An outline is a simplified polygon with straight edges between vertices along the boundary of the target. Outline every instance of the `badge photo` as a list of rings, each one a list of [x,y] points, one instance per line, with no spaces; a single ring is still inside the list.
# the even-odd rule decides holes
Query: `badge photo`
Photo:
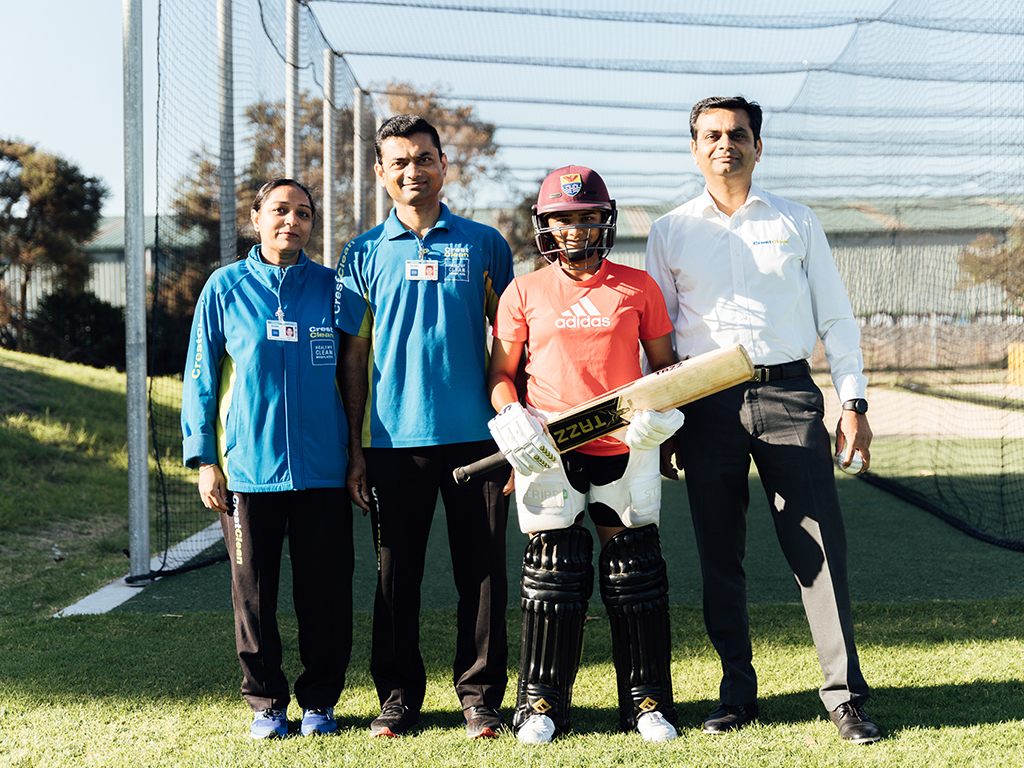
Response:
[[[267,320],[267,336],[268,340],[291,342],[298,342],[298,328],[297,323],[277,320]]]
[[[437,281],[439,273],[438,260],[406,260],[406,279],[416,281]]]

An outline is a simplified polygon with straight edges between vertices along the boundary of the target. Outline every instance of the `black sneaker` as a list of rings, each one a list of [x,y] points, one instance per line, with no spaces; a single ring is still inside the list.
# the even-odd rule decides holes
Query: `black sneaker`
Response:
[[[464,712],[467,733],[467,737],[471,739],[482,738],[497,738],[504,724],[500,715],[495,708],[487,706],[468,707]]]
[[[419,723],[419,714],[410,712],[406,707],[400,705],[388,705],[383,708],[381,713],[370,725],[371,736],[400,737],[405,735],[415,728]]]

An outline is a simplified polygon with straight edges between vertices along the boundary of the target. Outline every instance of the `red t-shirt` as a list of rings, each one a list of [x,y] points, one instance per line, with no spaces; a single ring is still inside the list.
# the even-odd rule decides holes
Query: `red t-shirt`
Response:
[[[589,400],[605,392],[636,380],[642,375],[639,341],[658,338],[673,331],[660,289],[646,272],[605,260],[596,274],[579,281],[570,278],[557,263],[515,279],[501,295],[493,333],[500,340],[526,342],[528,383],[526,397],[528,404],[542,411],[559,412]],[[615,438],[603,437],[580,448],[582,452],[599,455],[626,453],[629,448]]]

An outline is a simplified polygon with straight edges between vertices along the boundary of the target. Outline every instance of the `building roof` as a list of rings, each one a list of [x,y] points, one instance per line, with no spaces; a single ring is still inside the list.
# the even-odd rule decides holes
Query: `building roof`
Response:
[[[176,218],[172,215],[144,216],[144,236],[146,249],[151,249],[155,247],[158,219],[161,233],[161,241],[166,244],[173,242],[176,247],[193,247],[204,243],[205,234],[200,228],[194,227],[189,230],[184,230],[178,227]],[[96,233],[82,248],[87,253],[116,253],[123,252],[125,247],[124,217],[102,217]]]
[[[800,200],[814,210],[827,234],[862,235],[889,233],[894,231],[935,232],[1002,230],[1024,221],[1024,194],[997,197],[897,198]],[[663,204],[654,206],[624,206],[619,208],[617,237],[621,239],[647,239],[652,222],[676,206]],[[474,213],[473,219],[490,224],[495,217],[496,211],[482,210]]]

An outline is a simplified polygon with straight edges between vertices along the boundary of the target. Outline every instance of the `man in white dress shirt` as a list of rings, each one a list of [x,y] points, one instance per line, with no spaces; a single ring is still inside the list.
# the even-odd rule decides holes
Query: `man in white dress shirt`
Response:
[[[687,406],[676,459],[684,471],[704,581],[704,614],[708,634],[722,661],[721,706],[704,721],[704,733],[718,734],[743,727],[758,716],[756,673],[753,668],[743,564],[750,458],[755,461],[773,516],[779,543],[797,580],[824,677],[819,694],[843,740],[862,744],[880,739],[880,731],[862,707],[870,692],[861,672],[854,640],[847,575],[845,533],[833,472],[830,438],[823,421],[824,397],[810,377],[807,360],[821,337],[843,411],[836,429],[836,448],[846,466],[857,451],[868,468],[870,439],[859,329],[820,222],[809,208],[763,191],[752,183],[752,173],[761,155],[761,107],[740,97],[714,97],[695,104],[690,119],[692,154],[706,181],[704,193],[654,222],[647,244],[646,268],[662,289],[674,327],[676,352],[682,358],[741,343],[757,365],[755,379]]]

